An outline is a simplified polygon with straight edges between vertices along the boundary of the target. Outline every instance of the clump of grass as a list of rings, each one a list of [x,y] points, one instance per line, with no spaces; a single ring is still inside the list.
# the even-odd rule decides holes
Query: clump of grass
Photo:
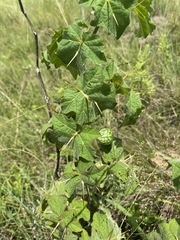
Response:
[[[0,222],[0,238],[5,239],[45,239],[51,239],[51,233],[43,227],[42,222],[36,213],[36,208],[39,204],[44,192],[48,187],[52,179],[55,162],[55,157],[49,154],[55,150],[43,144],[41,132],[42,125],[48,121],[48,117],[45,106],[41,87],[36,76],[35,61],[35,48],[33,35],[26,21],[19,8],[18,1],[13,1],[8,0],[0,3],[2,13],[0,17],[1,26],[0,31],[1,36],[0,43],[1,58],[0,65],[1,69],[0,74],[0,102],[1,106],[0,111],[0,156],[1,160],[0,173],[0,193],[1,197],[0,212],[1,217]],[[60,7],[67,9],[70,3],[54,1],[50,4],[49,1],[30,1],[25,0],[23,3],[27,13],[30,17],[39,36],[40,52],[44,49],[50,40],[52,32],[61,26],[65,27],[65,20],[63,17],[63,12],[60,12]],[[41,65],[41,70],[46,86],[51,97],[52,86],[56,86],[57,80],[60,77],[58,73],[53,74],[46,70],[45,66]],[[67,11],[66,20],[70,22],[73,21],[73,15]],[[75,10],[76,3],[72,3]]]
[[[36,211],[37,203],[38,205],[43,191],[39,188],[40,180],[37,176],[37,171],[36,167],[28,166],[22,166],[14,162],[9,167],[7,176],[7,171],[1,173],[0,180],[1,184],[0,187],[1,199],[0,210],[1,214],[0,223],[0,236],[3,239],[51,239],[50,233],[44,228],[41,219],[37,216]],[[32,175],[34,171],[34,176]]]

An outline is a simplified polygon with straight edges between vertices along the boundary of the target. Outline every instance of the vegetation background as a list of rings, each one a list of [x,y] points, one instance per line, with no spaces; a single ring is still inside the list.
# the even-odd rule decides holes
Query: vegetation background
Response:
[[[159,222],[168,220],[180,214],[178,203],[180,198],[172,186],[171,177],[171,169],[167,169],[168,165],[167,160],[180,157],[180,47],[180,1],[154,0],[154,9],[153,20],[157,26],[153,34],[146,39],[135,38],[136,24],[133,18],[131,24],[122,38],[116,42],[110,37],[104,37],[104,41],[107,47],[106,54],[110,57],[116,58],[119,63],[122,75],[126,82],[140,92],[144,103],[146,107],[136,125],[122,129],[119,134],[122,138],[128,162],[136,172],[142,185],[142,191],[129,199],[124,199],[124,204],[127,208],[130,200],[132,209],[141,223],[141,228],[146,232],[153,230]],[[18,1],[5,0],[0,3],[1,12],[0,17],[0,102],[0,196],[0,239],[53,239],[49,230],[45,228],[38,215],[36,209],[52,181],[55,164],[55,152],[53,148],[42,141],[41,130],[43,124],[47,122],[48,118],[41,88],[35,72],[35,53],[34,39],[29,27],[19,8]],[[37,1],[33,0],[29,1],[24,0],[23,4],[39,35],[40,53],[45,49],[51,38],[53,31],[60,27],[73,22],[74,18],[84,14],[84,10],[79,8],[76,1],[41,0]],[[41,70],[47,89],[54,107],[63,86],[63,79],[68,78],[66,71],[48,71],[43,64]],[[123,108],[120,101],[120,109],[116,116],[109,114],[106,120],[112,123],[115,117],[121,119]],[[126,223],[124,231],[131,232]],[[129,233],[128,239],[137,239]]]

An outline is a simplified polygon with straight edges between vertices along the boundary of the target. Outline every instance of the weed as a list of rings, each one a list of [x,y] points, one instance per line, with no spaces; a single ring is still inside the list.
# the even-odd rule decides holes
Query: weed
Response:
[[[47,116],[42,95],[34,67],[34,41],[28,25],[22,18],[17,1],[6,0],[0,3],[1,10],[0,21],[0,50],[1,54],[0,67],[0,107],[0,157],[1,161],[0,174],[0,192],[1,196],[0,205],[0,238],[9,239],[53,239],[49,230],[45,228],[43,223],[35,212],[43,194],[47,191],[52,181],[52,175],[55,159],[52,148],[41,140],[41,125],[47,121]],[[151,37],[146,39],[145,43],[134,38],[132,32],[136,31],[134,24],[130,27],[122,39],[115,44],[113,39],[106,40],[108,57],[114,55],[119,62],[120,71],[128,82],[128,75],[133,83],[134,79],[144,83],[143,88],[147,86],[148,102],[148,108],[141,115],[136,126],[116,129],[117,134],[123,141],[127,161],[135,170],[143,188],[140,194],[136,194],[130,198],[121,199],[121,205],[126,206],[128,210],[142,220],[140,227],[145,231],[150,231],[156,227],[158,222],[168,218],[168,214],[163,210],[163,206],[168,201],[170,206],[175,202],[179,201],[171,187],[171,180],[166,174],[166,170],[150,165],[148,160],[154,159],[158,150],[174,159],[172,152],[176,152],[177,158],[180,154],[179,149],[180,142],[179,129],[179,120],[180,116],[179,107],[179,69],[180,61],[179,56],[180,52],[179,43],[179,24],[180,20],[179,7],[179,1],[154,1],[154,20],[158,28]],[[29,1],[25,0],[25,5],[39,34],[40,40],[40,51],[44,50],[44,46],[49,43],[52,32],[59,27],[72,23],[77,12],[75,1],[50,1]],[[68,79],[69,75],[64,71],[48,72],[45,67],[40,66],[52,101],[59,101],[60,96],[58,92],[54,93],[54,89],[60,89],[56,79]],[[114,208],[114,216],[119,222],[126,221],[125,215],[119,215],[119,211]],[[171,219],[178,214],[178,206],[168,207]],[[123,227],[129,239],[132,232],[129,224],[124,224]],[[113,123],[114,116],[106,112],[106,121],[109,125]],[[141,93],[142,87],[139,83],[133,86]],[[145,61],[142,69],[138,67]],[[82,7],[80,14],[85,12]],[[135,64],[137,58],[140,63]],[[150,49],[151,54],[146,55]],[[117,192],[116,187],[112,193]],[[138,70],[139,76],[134,69]],[[145,181],[150,174],[149,180]],[[132,206],[127,205],[131,202]]]

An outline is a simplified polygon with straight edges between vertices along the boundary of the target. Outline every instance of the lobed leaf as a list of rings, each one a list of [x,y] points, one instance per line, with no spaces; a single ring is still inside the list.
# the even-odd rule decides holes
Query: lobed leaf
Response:
[[[54,64],[56,68],[63,66],[67,68],[75,78],[84,72],[86,63],[89,62],[98,63],[98,64],[106,62],[105,54],[102,51],[103,45],[100,41],[99,36],[93,34],[86,29],[83,24],[79,24],[79,21],[65,28],[61,29],[55,32],[54,36],[53,36],[51,44],[47,47],[47,51],[44,54],[43,63],[44,61],[49,68],[50,63]]]
[[[45,133],[47,137],[51,142],[56,144],[56,145],[64,151],[67,147],[73,150],[75,158],[78,159],[81,157],[89,161],[90,161],[94,160],[95,156],[95,150],[93,146],[92,145],[93,140],[97,139],[100,135],[98,130],[92,128],[87,126],[85,126],[81,129],[77,130],[78,127],[76,123],[72,118],[70,119],[65,116],[65,115],[61,114],[60,115],[54,116],[52,118],[52,127],[47,129]]]
[[[81,125],[84,123],[88,123],[95,119],[103,110],[108,109],[113,109],[116,105],[116,91],[114,85],[110,82],[105,82],[103,74],[103,67],[97,67],[90,70],[83,74],[83,76],[78,78],[76,85],[73,85],[64,91],[64,94],[62,102],[62,110],[64,114],[66,114],[74,112],[76,115],[76,119],[77,123]]]
[[[87,126],[85,126],[82,130],[82,131],[78,133],[71,144],[71,146],[74,150],[74,152],[76,159],[79,159],[81,157],[87,160],[88,161],[93,161],[95,158],[96,151],[92,145],[93,140],[97,139],[99,136],[99,131],[98,131]]]
[[[68,145],[73,139],[76,135],[77,133],[77,129],[76,131],[77,126],[75,122],[72,118],[70,119],[65,116],[66,115],[61,114],[59,115],[54,115],[52,118],[51,123],[51,127],[47,128],[46,129],[45,133],[44,133],[50,142],[54,143],[60,148],[65,144],[67,144]]]
[[[152,0],[138,0],[138,4],[133,8],[133,10],[138,17],[139,23],[139,37],[146,37],[150,34],[152,33],[155,28],[155,24],[151,22],[151,21],[150,17],[153,10],[152,6],[151,8]]]
[[[97,26],[102,26],[107,28],[109,33],[112,33],[118,40],[120,37],[123,33],[130,22],[130,13],[132,9],[137,2],[137,0],[107,0],[93,0],[95,1],[89,0],[80,0],[79,3],[84,5],[85,6],[91,6],[93,7],[95,19],[91,22],[91,25],[96,27]]]
[[[62,214],[61,225],[65,230],[66,228],[72,232],[81,232],[83,231],[83,227],[81,225],[79,221],[81,219],[88,222],[90,219],[90,212],[87,208],[87,202],[81,199],[74,198],[73,200],[68,207],[67,211],[66,211]]]

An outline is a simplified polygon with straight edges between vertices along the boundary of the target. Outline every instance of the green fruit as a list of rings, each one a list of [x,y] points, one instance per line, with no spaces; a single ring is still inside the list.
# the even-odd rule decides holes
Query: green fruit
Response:
[[[101,144],[106,145],[108,145],[112,143],[114,137],[113,135],[113,131],[112,133],[111,129],[107,128],[104,128],[99,131],[99,132],[101,136],[101,137],[98,138],[98,140],[99,140]]]

